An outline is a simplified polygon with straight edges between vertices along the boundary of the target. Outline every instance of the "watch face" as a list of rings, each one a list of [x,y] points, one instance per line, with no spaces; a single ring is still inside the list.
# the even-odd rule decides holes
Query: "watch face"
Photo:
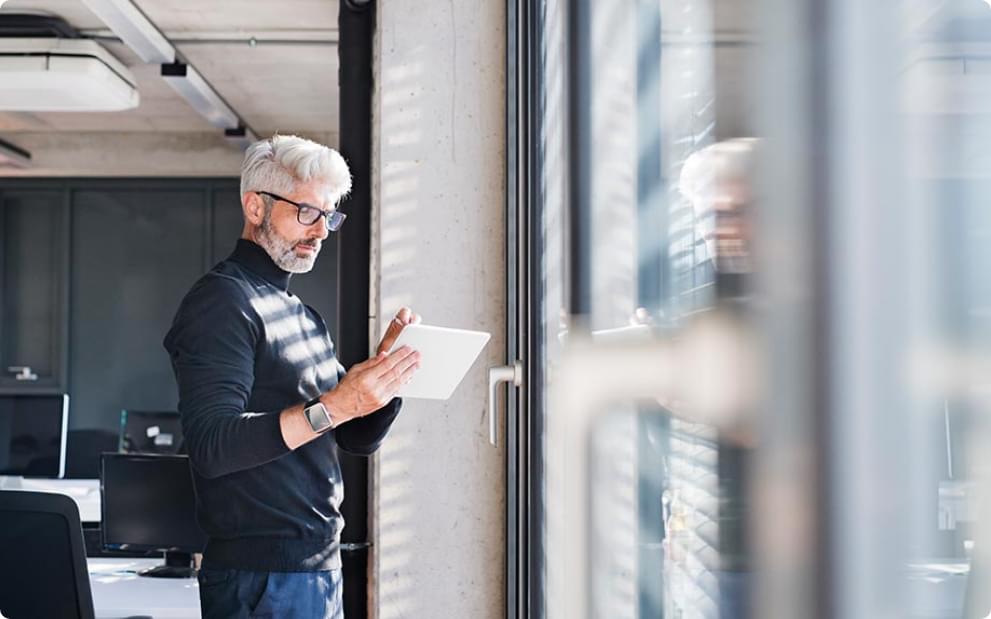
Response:
[[[310,425],[314,432],[322,432],[331,428],[332,424],[330,417],[322,403],[318,402],[304,409],[305,415]]]

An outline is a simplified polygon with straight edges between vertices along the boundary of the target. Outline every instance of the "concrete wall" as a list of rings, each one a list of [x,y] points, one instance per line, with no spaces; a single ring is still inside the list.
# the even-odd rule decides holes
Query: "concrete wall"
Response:
[[[409,304],[430,324],[486,330],[494,335],[485,352],[449,401],[409,400],[373,466],[373,512],[372,615],[380,619],[447,616],[483,619],[505,616],[505,494],[504,455],[487,443],[486,367],[505,363],[505,254],[504,97],[505,5],[501,2],[469,0],[382,0],[378,6],[375,124],[376,135],[373,253],[373,318],[380,330],[400,305]]]

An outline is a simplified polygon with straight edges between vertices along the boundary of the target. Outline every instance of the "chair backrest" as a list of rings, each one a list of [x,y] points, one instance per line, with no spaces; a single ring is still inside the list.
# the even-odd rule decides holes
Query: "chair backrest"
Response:
[[[53,493],[18,491],[0,491],[0,614],[11,619],[26,617],[48,617],[94,619],[94,612],[78,508],[70,497]]]

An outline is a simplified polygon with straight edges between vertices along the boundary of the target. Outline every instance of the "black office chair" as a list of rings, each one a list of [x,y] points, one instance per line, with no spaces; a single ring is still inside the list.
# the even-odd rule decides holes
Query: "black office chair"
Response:
[[[32,618],[63,618],[94,619],[94,610],[78,509],[72,498],[60,494],[20,491],[0,491],[0,614],[11,619]]]

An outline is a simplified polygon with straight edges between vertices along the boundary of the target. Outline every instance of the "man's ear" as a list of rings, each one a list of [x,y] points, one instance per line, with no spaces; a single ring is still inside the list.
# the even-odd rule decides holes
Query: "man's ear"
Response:
[[[255,192],[247,192],[242,197],[242,208],[245,220],[255,226],[261,226],[265,215],[265,203],[261,195]]]

